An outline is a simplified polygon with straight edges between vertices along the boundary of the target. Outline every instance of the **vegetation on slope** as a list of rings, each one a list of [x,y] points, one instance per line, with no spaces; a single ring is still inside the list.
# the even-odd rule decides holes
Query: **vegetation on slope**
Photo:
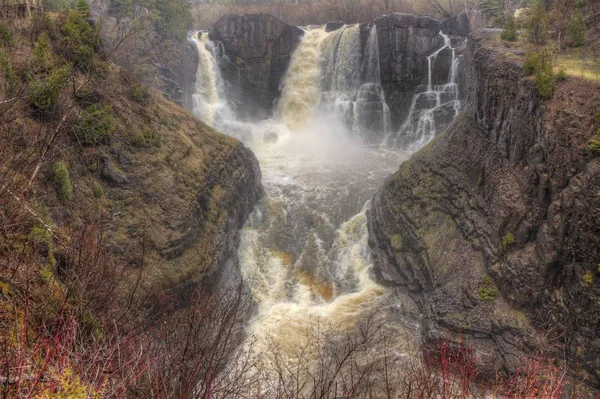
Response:
[[[221,292],[208,282],[211,292],[195,289],[221,258],[223,233],[233,228],[229,217],[238,218],[231,201],[245,187],[254,187],[258,179],[251,154],[236,140],[220,135],[183,110],[137,82],[129,72],[109,62],[98,41],[98,27],[88,22],[88,4],[79,0],[77,8],[64,13],[36,14],[30,19],[0,20],[3,33],[0,45],[0,392],[6,397],[184,397],[197,383],[224,365],[234,338],[239,335],[250,304],[240,287]],[[257,198],[254,190],[246,193],[249,203]]]

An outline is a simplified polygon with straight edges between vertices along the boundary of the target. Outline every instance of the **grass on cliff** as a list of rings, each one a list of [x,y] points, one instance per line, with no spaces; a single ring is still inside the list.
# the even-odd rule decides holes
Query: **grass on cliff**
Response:
[[[84,8],[66,13],[38,14],[32,19],[0,20],[5,33],[0,48],[0,372],[3,381],[0,392],[8,397],[182,397],[197,376],[223,366],[230,335],[207,338],[212,331],[229,331],[239,327],[241,315],[218,314],[216,303],[234,302],[231,307],[247,306],[233,292],[222,294],[214,302],[190,296],[190,285],[198,281],[212,264],[215,237],[228,215],[220,210],[227,188],[210,181],[211,176],[227,175],[232,155],[241,144],[210,129],[186,111],[139,84],[129,71],[113,65],[96,44],[96,28],[86,20]],[[186,272],[172,270],[163,251],[175,240],[184,239],[188,223],[200,219],[198,243],[203,250],[181,260]],[[191,376],[187,382],[172,377],[179,372]],[[208,352],[216,362],[198,364]],[[206,209],[199,207],[199,193],[206,197]],[[178,342],[170,347],[154,345],[158,342]],[[195,331],[189,338],[180,335],[191,328]],[[188,359],[187,366],[169,359]],[[178,309],[183,300],[191,307]],[[154,339],[145,333],[152,330]]]

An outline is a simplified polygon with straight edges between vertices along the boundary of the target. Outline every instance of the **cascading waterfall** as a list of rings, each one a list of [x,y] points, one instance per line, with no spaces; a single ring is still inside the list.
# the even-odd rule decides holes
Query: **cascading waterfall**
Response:
[[[320,57],[321,59],[321,44],[328,34],[322,29],[313,29],[306,32],[290,62],[287,75],[283,83],[282,94],[278,104],[277,115],[290,129],[299,128],[303,123],[310,119],[321,96],[320,83],[322,75]]]
[[[361,138],[366,142],[378,142],[389,133],[390,125],[390,114],[380,82],[379,51],[378,47],[376,26],[371,27],[364,51],[361,48],[360,26],[358,24],[343,27],[331,33],[325,42],[325,47],[323,51],[324,74],[323,81],[323,106],[335,115],[339,116],[351,129],[354,135]]]
[[[321,26],[308,30],[291,59],[276,112],[279,119],[291,129],[298,129],[310,121],[316,112],[336,118],[340,123],[345,124],[356,137],[361,137],[367,142],[378,142],[390,132],[390,115],[380,83],[379,58],[376,27],[372,26],[363,54],[359,25],[347,25],[328,34]]]
[[[210,41],[206,32],[199,32],[192,35],[190,39],[194,41],[198,52],[199,60],[197,71],[195,91],[193,95],[193,106],[196,116],[212,127],[216,127],[220,120],[231,118],[230,117],[231,112],[226,101],[224,91],[224,85],[216,59],[213,54],[215,49],[214,44]]]
[[[299,363],[298,348],[309,341],[315,322],[350,330],[367,311],[386,305],[386,290],[372,280],[370,272],[372,265],[367,243],[366,211],[369,200],[379,185],[406,157],[405,153],[364,146],[364,142],[376,129],[389,127],[389,114],[380,84],[376,29],[372,28],[362,55],[359,26],[354,24],[327,34],[323,28],[308,29],[291,60],[275,115],[272,119],[253,123],[235,120],[222,95],[219,72],[206,33],[196,38],[200,59],[195,106],[197,115],[222,132],[239,138],[252,148],[260,162],[266,196],[257,207],[242,231],[238,257],[242,273],[258,305],[257,312],[251,323],[245,350],[256,352],[260,360],[256,372],[269,374],[282,355],[286,364]],[[394,329],[398,351],[406,350],[411,341]]]
[[[457,72],[462,56],[456,57],[456,49],[451,46],[451,39],[447,36],[440,32],[445,45],[427,57],[428,71],[428,79],[425,91],[417,94],[413,97],[408,117],[397,133],[387,139],[386,144],[395,147],[399,147],[411,152],[420,149],[431,140],[457,116],[460,111],[459,89],[457,81]],[[438,55],[447,48],[451,51],[451,57],[450,70],[448,74],[447,83],[440,85],[433,85],[433,72]]]

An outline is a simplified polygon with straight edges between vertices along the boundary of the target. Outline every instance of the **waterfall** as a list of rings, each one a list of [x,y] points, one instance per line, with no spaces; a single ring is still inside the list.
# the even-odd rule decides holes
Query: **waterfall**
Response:
[[[390,125],[390,114],[380,82],[379,52],[377,38],[377,31],[375,25],[370,28],[364,51],[361,47],[361,40],[360,25],[344,26],[336,31],[332,32],[325,42],[323,53],[324,72],[322,102],[325,109],[332,114],[338,116],[351,130],[354,136],[360,137],[366,142],[380,142],[388,133]]]
[[[385,144],[411,151],[416,151],[428,143],[456,117],[460,111],[461,104],[459,98],[459,90],[457,80],[457,72],[462,56],[456,57],[456,49],[452,47],[450,37],[440,32],[445,44],[442,47],[427,57],[428,75],[426,90],[413,96],[408,116],[406,120],[394,137],[388,137]],[[439,54],[445,50],[451,50],[451,60],[446,83],[439,85],[433,83],[433,73]]]
[[[308,30],[293,55],[285,78],[282,84],[282,94],[275,114],[288,128],[297,130],[311,121],[318,112],[347,126],[352,136],[361,138],[367,142],[378,142],[389,132],[390,122],[390,114],[380,82],[379,57],[376,26],[371,27],[364,50],[362,50],[360,25],[345,25],[334,32],[326,33],[323,27],[314,27]]]
[[[214,44],[210,41],[206,32],[199,32],[191,35],[191,39],[195,44],[197,49],[199,60],[196,79],[195,92],[193,95],[193,111],[196,116],[215,129],[220,122],[231,114],[224,92],[224,82],[221,75],[214,52],[216,51]]]
[[[282,95],[278,103],[276,114],[282,122],[292,129],[300,127],[302,123],[310,119],[321,96],[320,82],[322,74],[321,65],[321,44],[328,34],[322,29],[313,29],[306,32],[301,42],[291,58],[287,74],[283,83]]]
[[[257,354],[256,372],[269,380],[278,376],[270,372],[277,367],[272,358],[280,358],[288,365],[299,361],[298,352],[310,342],[316,323],[348,331],[369,312],[388,307],[386,290],[372,279],[366,215],[370,198],[384,180],[406,158],[403,152],[382,151],[379,147],[365,146],[365,142],[380,142],[385,129],[389,129],[389,113],[380,83],[379,58],[376,27],[361,33],[360,25],[350,25],[330,33],[319,27],[308,29],[291,58],[287,73],[282,83],[282,93],[273,117],[262,121],[248,122],[237,120],[228,107],[212,44],[205,33],[195,39],[200,59],[194,106],[196,115],[222,132],[239,138],[252,148],[260,163],[265,197],[259,203],[242,231],[238,257],[241,272],[257,304],[256,313],[248,329],[249,337],[241,349]],[[302,361],[316,355],[321,341],[316,341]],[[396,346],[398,353],[410,347],[410,340],[402,339]],[[400,326],[389,336],[401,337]]]

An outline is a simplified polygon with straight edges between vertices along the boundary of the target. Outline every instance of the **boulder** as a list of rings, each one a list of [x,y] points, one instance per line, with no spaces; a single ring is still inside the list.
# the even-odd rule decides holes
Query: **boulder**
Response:
[[[346,24],[342,21],[329,21],[325,26],[325,31],[327,32],[331,32],[339,29]]]

